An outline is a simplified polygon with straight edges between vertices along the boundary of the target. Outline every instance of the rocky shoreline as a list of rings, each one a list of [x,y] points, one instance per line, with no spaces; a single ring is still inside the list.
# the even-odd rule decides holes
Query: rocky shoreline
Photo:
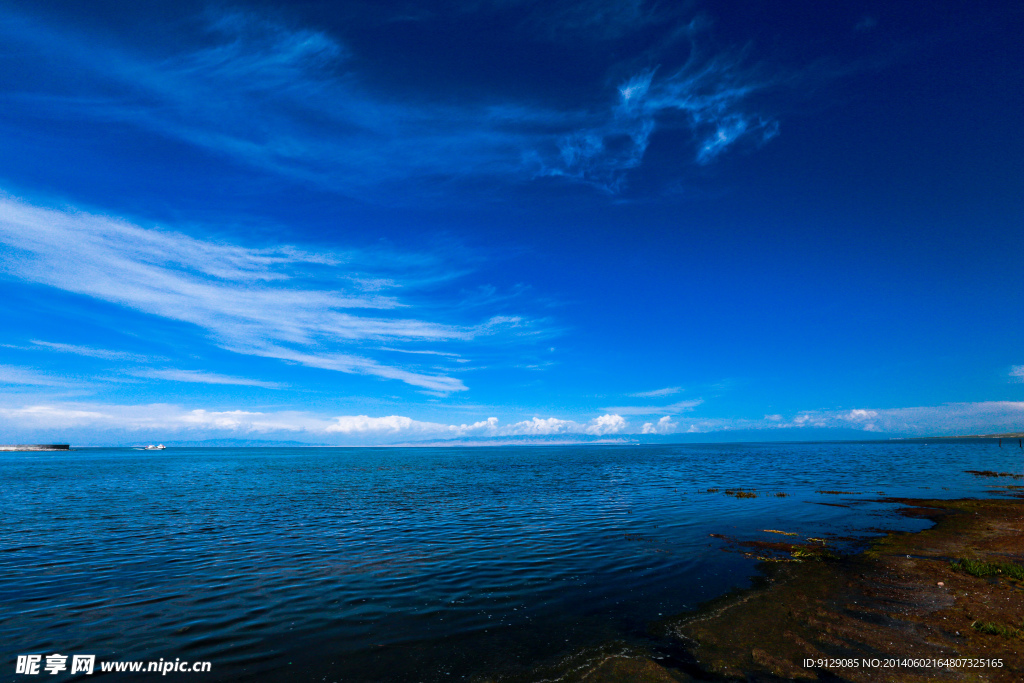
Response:
[[[936,526],[916,533],[892,533],[874,541],[864,553],[842,557],[822,549],[823,543],[762,543],[764,579],[759,586],[720,598],[695,612],[664,621],[654,628],[663,639],[680,644],[682,653],[673,663],[636,653],[609,656],[559,678],[593,683],[693,681],[974,681],[1013,682],[1024,679],[1024,500],[942,500],[886,499],[902,505],[901,514],[933,520]],[[1020,487],[1010,486],[1007,493],[1019,495]]]

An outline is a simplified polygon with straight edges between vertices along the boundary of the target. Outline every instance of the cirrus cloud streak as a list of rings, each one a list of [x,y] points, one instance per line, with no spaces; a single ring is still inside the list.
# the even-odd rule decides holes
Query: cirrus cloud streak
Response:
[[[198,327],[221,347],[239,353],[280,359],[312,367],[399,380],[427,390],[445,393],[467,389],[461,380],[443,374],[419,372],[378,362],[363,353],[352,353],[364,343],[423,343],[464,342],[516,329],[515,335],[527,331],[530,322],[519,316],[495,316],[473,325],[458,325],[393,314],[409,307],[392,294],[405,283],[392,279],[366,278],[357,260],[375,261],[367,254],[301,250],[290,246],[260,249],[197,239],[181,233],[144,227],[125,221],[71,209],[43,208],[0,194],[0,273]],[[39,347],[112,359],[116,355],[85,347],[39,342]],[[415,256],[408,265],[410,284],[415,284]]]
[[[143,53],[105,46],[95,36],[75,35],[20,17],[0,25],[1,35],[39,57],[57,55],[77,85],[58,93],[31,89],[6,94],[8,106],[81,120],[128,125],[187,143],[270,174],[286,177],[356,198],[395,201],[394,187],[401,182],[406,194],[417,181],[428,187],[438,178],[521,182],[533,178],[556,176],[618,192],[625,187],[626,175],[641,164],[657,128],[689,130],[695,149],[688,154],[696,164],[707,164],[743,139],[761,143],[777,134],[777,123],[748,103],[752,95],[774,85],[743,65],[742,55],[726,52],[712,54],[697,43],[710,24],[697,18],[675,33],[691,44],[685,65],[636,67],[613,88],[595,82],[593,100],[541,104],[501,96],[445,102],[414,91],[392,93],[359,69],[359,62],[339,37],[317,27],[288,25],[251,12],[210,13],[203,29],[184,43],[195,45],[157,60]],[[622,71],[623,65],[608,65],[612,71]]]

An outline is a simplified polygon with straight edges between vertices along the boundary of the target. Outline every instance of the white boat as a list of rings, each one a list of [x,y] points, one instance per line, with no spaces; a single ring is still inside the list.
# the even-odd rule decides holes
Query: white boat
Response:
[[[158,444],[160,445],[149,445],[144,449],[147,450],[163,450],[167,447],[162,444]]]

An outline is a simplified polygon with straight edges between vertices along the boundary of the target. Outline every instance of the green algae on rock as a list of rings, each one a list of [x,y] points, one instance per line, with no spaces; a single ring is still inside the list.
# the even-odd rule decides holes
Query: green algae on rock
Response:
[[[1008,560],[1024,558],[1024,503],[1005,500],[928,501],[889,499],[907,506],[902,513],[936,520],[934,528],[915,533],[893,533],[873,543],[866,553],[825,563],[765,565],[768,587],[741,592],[667,626],[670,633],[686,642],[703,673],[730,679],[840,680],[857,681],[897,680],[902,681],[963,680],[1019,681],[1024,673],[1024,649],[1014,627],[1024,615],[1024,591],[1012,572],[1003,569],[977,576],[953,566],[949,558],[972,557],[971,567],[1018,566]],[[808,662],[826,663],[824,667],[804,665]]]

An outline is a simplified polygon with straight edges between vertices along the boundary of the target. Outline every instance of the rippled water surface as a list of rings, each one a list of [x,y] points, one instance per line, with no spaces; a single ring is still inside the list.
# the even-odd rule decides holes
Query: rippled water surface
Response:
[[[974,477],[964,470],[1022,471],[1024,456],[1015,443],[891,443],[343,449],[318,448],[174,449],[154,453],[128,449],[82,449],[64,453],[0,453],[0,640],[4,650],[3,680],[12,676],[17,653],[94,653],[98,660],[209,660],[213,670],[201,680],[443,681],[519,675],[537,665],[605,643],[642,640],[650,623],[749,582],[754,561],[727,551],[710,533],[765,539],[765,528],[849,537],[874,527],[916,529],[928,523],[899,517],[878,496],[945,497],[996,495],[1017,480]],[[707,489],[754,488],[757,498],[737,498]]]

